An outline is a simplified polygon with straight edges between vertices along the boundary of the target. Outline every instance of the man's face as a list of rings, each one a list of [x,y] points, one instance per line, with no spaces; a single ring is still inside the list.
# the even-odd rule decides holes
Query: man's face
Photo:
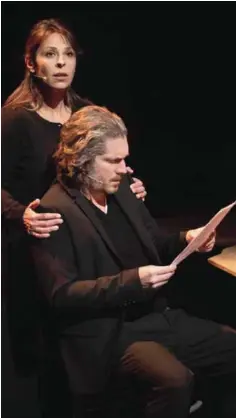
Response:
[[[99,191],[105,192],[107,194],[111,194],[115,193],[118,189],[122,178],[126,173],[126,166],[125,159],[129,153],[129,149],[127,139],[122,137],[117,137],[119,138],[107,140],[105,146],[105,153],[96,157],[91,171],[89,174],[93,177],[91,186],[94,190]]]

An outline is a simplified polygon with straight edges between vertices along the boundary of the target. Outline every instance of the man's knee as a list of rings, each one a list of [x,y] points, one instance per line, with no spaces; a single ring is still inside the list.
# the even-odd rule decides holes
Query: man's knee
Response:
[[[169,388],[173,388],[180,389],[188,388],[193,385],[194,379],[194,374],[187,368],[183,365],[182,365],[177,369],[173,370],[173,373],[168,376],[167,384],[165,385],[169,387]]]
[[[193,373],[186,367],[173,355],[163,346],[153,341],[140,341],[132,344],[128,347],[121,361],[123,371],[134,374],[139,375],[139,377],[149,380],[155,385],[170,388],[187,388],[192,385],[194,377]]]

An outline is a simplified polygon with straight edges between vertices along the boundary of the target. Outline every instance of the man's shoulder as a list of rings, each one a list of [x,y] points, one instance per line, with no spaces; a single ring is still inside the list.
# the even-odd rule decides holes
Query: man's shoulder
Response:
[[[139,206],[142,201],[136,197],[135,193],[132,192],[131,187],[130,187],[133,181],[132,182],[132,177],[129,175],[125,175],[122,180],[119,187],[118,191],[116,193],[117,198],[120,200],[126,201],[128,203],[126,204],[133,202],[134,205]]]
[[[62,209],[66,206],[70,205],[72,203],[72,199],[68,195],[59,183],[54,183],[48,190],[44,195],[42,198],[40,202],[41,207],[45,208],[58,209],[56,210]]]
[[[133,210],[133,213],[136,218],[139,217],[140,221],[145,219],[145,222],[148,219],[154,221],[154,219],[149,211],[149,210],[146,205],[142,200],[142,199],[137,198],[136,194],[131,190],[131,185],[133,181],[131,176],[130,175],[126,175],[122,180],[119,189],[115,195],[117,199],[124,207],[129,208],[129,210],[130,214]]]
[[[124,175],[120,184],[119,188],[117,192],[119,194],[124,194],[122,193],[129,194],[131,192],[132,194],[130,187],[130,186],[132,182],[132,178],[128,175]]]

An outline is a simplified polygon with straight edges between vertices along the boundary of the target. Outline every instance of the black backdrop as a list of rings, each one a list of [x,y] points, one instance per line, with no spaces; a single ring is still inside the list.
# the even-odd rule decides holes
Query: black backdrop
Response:
[[[147,203],[156,216],[211,207],[215,209],[235,199],[235,162],[236,158],[235,111],[236,84],[235,79],[235,40],[232,3],[177,2],[2,2],[2,102],[20,82],[24,74],[23,57],[24,43],[32,25],[41,18],[59,17],[69,24],[76,36],[84,52],[78,63],[74,87],[79,94],[89,98],[97,104],[104,105],[122,115],[128,127],[131,150],[130,163],[137,175],[143,179],[149,192]]]
[[[72,27],[84,52],[79,61],[74,86],[81,96],[87,97],[98,104],[107,106],[121,115],[128,126],[131,149],[130,165],[135,169],[136,175],[143,179],[148,191],[147,203],[155,216],[172,215],[176,213],[189,213],[209,209],[213,211],[235,199],[235,162],[236,158],[235,113],[236,84],[235,79],[235,39],[234,4],[229,2],[41,2],[2,2],[2,103],[21,80],[24,74],[23,51],[25,40],[33,24],[42,18],[59,17]],[[2,413],[5,418],[38,418],[36,383],[34,379],[16,380],[9,354],[9,341],[3,320],[2,342],[3,398]],[[199,289],[202,298],[201,285]]]

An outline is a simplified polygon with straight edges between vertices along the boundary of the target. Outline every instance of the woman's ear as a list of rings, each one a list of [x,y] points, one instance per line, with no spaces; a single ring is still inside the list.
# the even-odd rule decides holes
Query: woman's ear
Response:
[[[25,58],[25,64],[27,68],[31,73],[35,73],[35,70],[34,65],[32,61],[28,55],[26,55]]]

